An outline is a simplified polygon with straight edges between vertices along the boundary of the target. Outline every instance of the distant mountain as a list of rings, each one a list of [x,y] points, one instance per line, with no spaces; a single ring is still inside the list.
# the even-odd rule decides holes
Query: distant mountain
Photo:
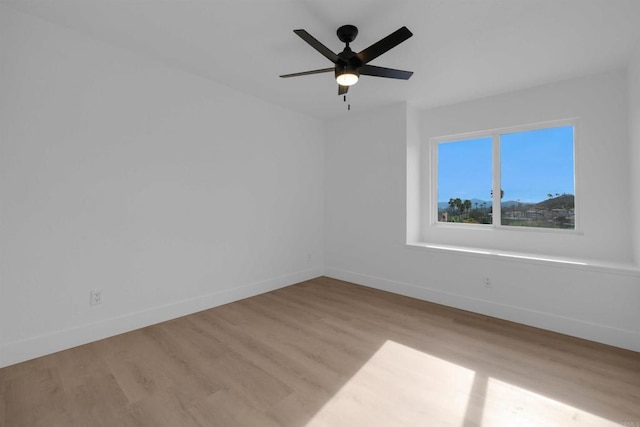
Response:
[[[509,208],[520,205],[521,206],[531,205],[545,209],[551,209],[574,208],[574,196],[570,194],[564,194],[559,196],[536,203],[531,203],[519,202],[514,200],[504,201],[501,204],[503,208]],[[484,200],[473,198],[475,199],[471,199],[472,205],[472,209],[478,208],[482,208],[484,202],[486,203],[485,208],[492,208],[492,200]],[[438,202],[438,210],[444,210],[450,207],[449,206],[448,202]]]
[[[520,206],[525,205],[529,203],[524,203],[516,201],[510,200],[511,201],[506,201],[501,203],[501,206],[504,208],[509,208],[515,206],[522,205]]]
[[[574,195],[568,194],[564,194],[557,197],[551,198],[538,203],[534,206],[541,208],[548,209],[567,209],[574,208],[575,200]]]

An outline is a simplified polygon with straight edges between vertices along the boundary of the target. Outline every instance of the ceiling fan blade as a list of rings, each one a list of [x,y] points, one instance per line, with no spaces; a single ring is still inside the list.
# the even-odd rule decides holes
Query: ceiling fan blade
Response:
[[[366,64],[409,38],[413,35],[407,27],[404,26],[360,52],[355,55],[363,64]]]
[[[316,74],[335,71],[335,67],[330,67],[332,68],[327,68],[308,71],[281,75],[278,77],[285,78],[301,76]]]
[[[409,71],[388,68],[370,65],[363,65],[359,70],[360,74],[364,75],[381,77],[390,78],[408,80],[412,76],[413,72]]]
[[[295,33],[320,53],[328,59],[334,63],[337,63],[340,58],[335,53],[325,46],[306,31],[303,29],[298,29],[293,31]]]
[[[343,95],[347,93],[349,88],[349,86],[347,86],[339,85],[338,95]]]

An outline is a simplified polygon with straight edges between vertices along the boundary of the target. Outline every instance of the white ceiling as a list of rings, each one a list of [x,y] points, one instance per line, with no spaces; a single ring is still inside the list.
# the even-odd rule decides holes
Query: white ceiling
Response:
[[[418,107],[444,105],[538,85],[624,66],[640,36],[640,0],[630,0],[342,0],[0,0],[2,4],[164,63],[230,86],[284,107],[323,119],[332,118],[347,113],[331,73],[280,80],[280,74],[330,67],[331,63],[293,33],[292,29],[303,28],[337,53],[344,47],[334,33],[341,24],[355,24],[361,31],[351,46],[357,52],[405,25],[415,34],[412,38],[373,61],[374,65],[410,70],[415,72],[409,82],[365,76],[348,92],[352,110],[365,110],[404,100]]]

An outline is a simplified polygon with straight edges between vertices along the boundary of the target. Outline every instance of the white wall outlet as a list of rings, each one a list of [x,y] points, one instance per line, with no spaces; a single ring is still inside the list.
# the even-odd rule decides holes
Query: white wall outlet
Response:
[[[101,291],[99,290],[91,290],[90,293],[90,305],[97,305],[101,304],[102,300]]]
[[[482,283],[485,288],[491,288],[492,286],[490,278],[487,276],[482,276]]]

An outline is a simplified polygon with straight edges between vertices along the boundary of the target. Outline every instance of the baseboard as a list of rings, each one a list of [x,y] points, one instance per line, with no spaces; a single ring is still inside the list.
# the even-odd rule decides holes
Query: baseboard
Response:
[[[350,282],[369,287],[473,312],[547,330],[622,348],[634,351],[640,352],[640,333],[585,321],[556,315],[551,313],[537,311],[521,307],[506,305],[494,302],[446,292],[439,290],[391,280],[387,279],[334,268],[326,268],[324,275],[333,278]]]
[[[257,295],[317,277],[322,275],[323,271],[318,268],[293,273],[257,282],[244,285],[162,306],[155,307],[122,316],[106,319],[93,323],[83,325],[17,341],[6,343],[0,347],[0,368],[102,339],[186,315]]]

